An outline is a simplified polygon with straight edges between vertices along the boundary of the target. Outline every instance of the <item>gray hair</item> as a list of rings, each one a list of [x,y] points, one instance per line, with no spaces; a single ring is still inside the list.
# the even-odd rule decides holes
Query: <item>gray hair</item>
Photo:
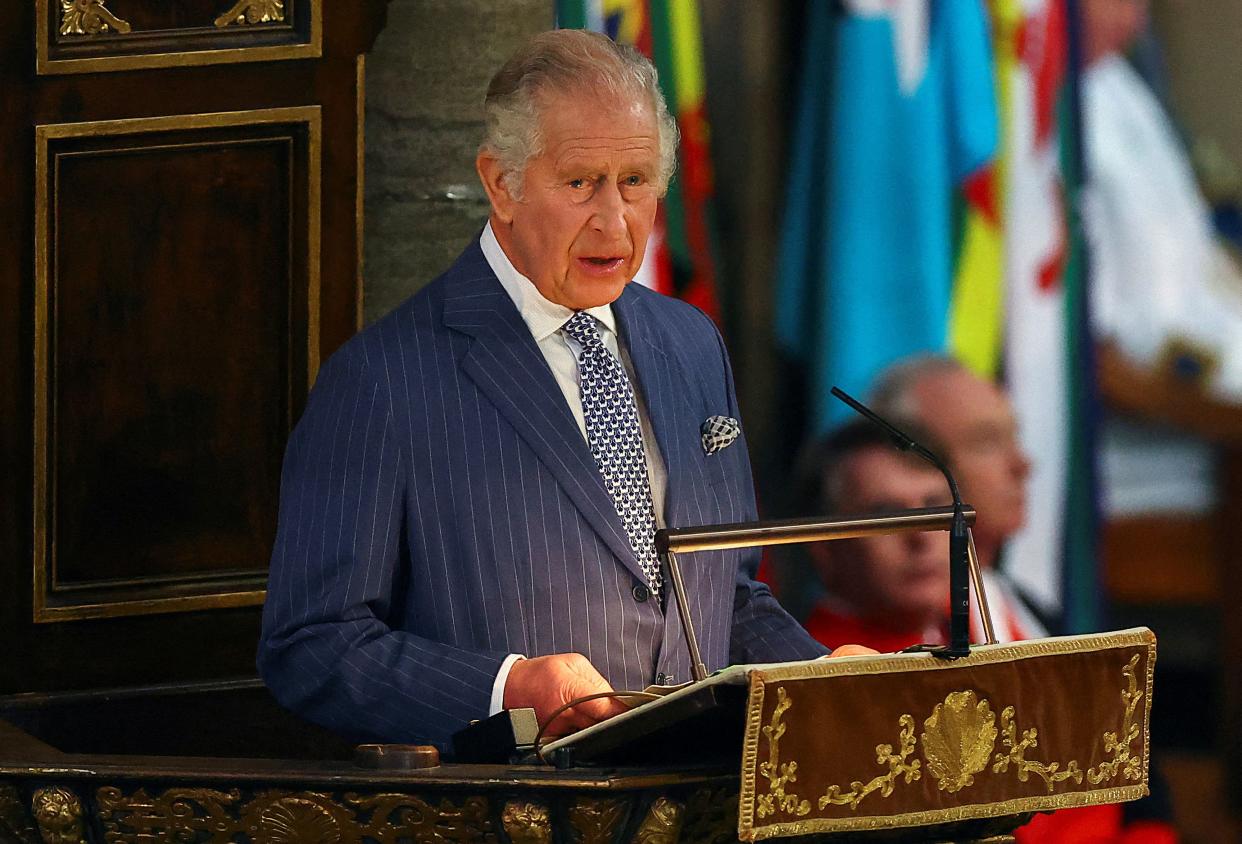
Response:
[[[659,86],[657,71],[649,60],[629,46],[617,44],[604,35],[590,31],[566,29],[539,33],[527,41],[497,72],[490,82],[485,99],[486,133],[479,150],[497,158],[502,166],[506,188],[520,200],[526,164],[544,150],[540,121],[540,98],[551,94],[578,92],[587,89],[640,102],[646,99],[657,118],[661,163],[656,184],[662,196],[675,169],[679,133],[675,119],[671,116]]]
[[[914,393],[915,386],[924,379],[934,375],[970,371],[959,361],[944,354],[926,353],[907,357],[888,367],[877,377],[870,395],[869,405],[882,416],[915,419],[922,418]]]

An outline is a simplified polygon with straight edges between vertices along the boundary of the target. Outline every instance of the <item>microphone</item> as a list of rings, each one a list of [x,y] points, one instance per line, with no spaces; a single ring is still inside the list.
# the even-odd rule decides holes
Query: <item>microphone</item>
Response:
[[[948,660],[970,655],[969,628],[969,540],[964,513],[965,507],[957,484],[949,469],[939,457],[838,387],[832,386],[830,393],[890,435],[893,445],[900,450],[915,454],[935,466],[945,478],[953,498],[953,518],[950,533],[950,643],[945,647],[931,652]]]

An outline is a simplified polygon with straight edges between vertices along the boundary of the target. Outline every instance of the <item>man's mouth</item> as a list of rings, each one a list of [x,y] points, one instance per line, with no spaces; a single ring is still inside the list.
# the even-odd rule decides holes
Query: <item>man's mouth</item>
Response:
[[[589,272],[603,274],[612,273],[623,265],[625,258],[617,256],[590,256],[578,258],[580,264]]]

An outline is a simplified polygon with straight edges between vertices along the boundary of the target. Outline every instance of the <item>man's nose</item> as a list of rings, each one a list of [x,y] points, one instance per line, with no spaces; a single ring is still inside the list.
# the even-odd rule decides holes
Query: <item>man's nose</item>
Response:
[[[594,202],[595,206],[591,221],[593,228],[605,235],[613,236],[626,232],[625,217],[626,204],[617,185],[610,181],[606,181],[595,193]]]

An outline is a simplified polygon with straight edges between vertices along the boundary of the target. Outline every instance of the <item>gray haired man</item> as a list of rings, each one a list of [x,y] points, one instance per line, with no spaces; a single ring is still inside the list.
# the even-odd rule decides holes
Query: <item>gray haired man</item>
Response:
[[[487,92],[488,131],[476,163],[492,207],[488,225],[445,274],[341,348],[325,366],[286,452],[278,536],[273,558],[258,666],[283,704],[343,733],[387,741],[446,741],[455,730],[502,708],[532,706],[543,724],[564,704],[590,694],[690,679],[685,636],[664,584],[653,542],[657,528],[755,519],[750,468],[727,356],[715,325],[697,309],[629,283],[641,264],[656,210],[673,168],[677,136],[648,60],[598,34],[569,30],[538,34],[499,70]],[[697,554],[685,575],[705,667],[816,657],[825,653],[753,578],[757,554],[729,551]],[[583,727],[620,711],[619,703],[604,698],[573,706],[551,725],[553,733]]]

